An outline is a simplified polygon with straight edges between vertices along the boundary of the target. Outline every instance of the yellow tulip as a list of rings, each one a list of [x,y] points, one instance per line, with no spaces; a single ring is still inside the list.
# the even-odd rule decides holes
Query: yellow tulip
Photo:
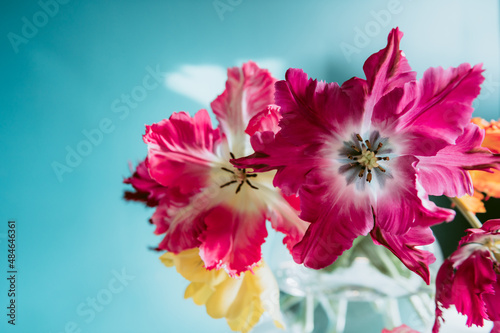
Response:
[[[175,254],[169,252],[162,255],[159,259],[168,267],[175,266],[178,273],[191,282],[185,292],[184,298],[192,298],[196,305],[206,305],[207,313],[214,318],[226,318],[229,326],[233,331],[249,332],[259,321],[263,313],[267,311],[273,319],[275,325],[279,328],[285,328],[279,307],[279,289],[273,274],[267,265],[262,261],[250,271],[246,271],[236,278],[232,278],[223,270],[207,270],[204,265],[199,255],[199,249],[195,248]]]

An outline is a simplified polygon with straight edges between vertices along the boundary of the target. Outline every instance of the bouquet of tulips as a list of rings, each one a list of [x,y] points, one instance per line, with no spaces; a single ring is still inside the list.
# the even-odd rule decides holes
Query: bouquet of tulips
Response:
[[[267,237],[266,220],[277,231],[285,235],[283,242],[297,263],[313,269],[321,269],[330,265],[360,237],[370,235],[374,243],[386,247],[411,271],[430,284],[429,266],[436,258],[420,246],[435,242],[430,226],[454,220],[455,210],[438,207],[428,196],[449,196],[474,225],[460,243],[458,250],[445,260],[436,279],[436,319],[433,332],[439,331],[443,309],[455,305],[458,311],[468,316],[467,325],[483,325],[483,319],[495,322],[493,332],[500,331],[500,268],[500,219],[480,224],[473,213],[485,210],[481,200],[500,194],[500,132],[497,124],[471,118],[473,100],[478,96],[483,79],[481,65],[462,64],[455,68],[429,68],[418,81],[399,45],[403,34],[396,28],[389,33],[387,46],[367,59],[363,67],[366,79],[354,77],[341,85],[311,79],[300,69],[289,68],[283,81],[275,80],[268,71],[251,62],[229,69],[225,90],[210,105],[218,124],[215,128],[208,111],[203,109],[192,116],[182,111],[147,127],[143,139],[148,147],[147,157],[125,181],[135,189],[125,193],[125,199],[140,201],[155,209],[150,222],[156,226],[155,233],[163,237],[157,248],[165,252],[160,258],[165,265],[172,266],[190,283],[185,292],[198,305],[205,305],[209,316],[225,319],[232,330],[246,332],[252,329],[266,310],[279,328],[285,326],[280,312],[278,287],[272,272],[263,260],[261,248]],[[398,327],[393,332],[412,332],[408,327]]]

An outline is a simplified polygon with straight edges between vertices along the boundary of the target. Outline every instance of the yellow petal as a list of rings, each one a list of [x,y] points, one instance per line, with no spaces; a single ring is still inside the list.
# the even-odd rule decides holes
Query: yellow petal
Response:
[[[270,268],[263,261],[262,264],[256,272],[256,276],[259,278],[259,283],[263,286],[263,290],[260,296],[262,305],[265,311],[269,313],[275,325],[279,328],[285,329],[284,321],[280,309],[280,305],[279,301],[280,297],[280,293],[278,284]]]
[[[177,272],[181,274],[186,279],[192,282],[219,283],[224,279],[224,275],[219,271],[210,271],[206,270],[202,260],[199,258],[199,249],[193,248],[182,252],[178,254],[168,253],[163,254],[160,259],[167,267],[171,267],[175,265]]]
[[[163,254],[160,258],[160,259],[167,267],[171,267],[175,266],[175,261],[174,263],[175,255],[172,253],[168,253],[170,252]]]
[[[200,257],[198,249],[191,249],[178,254],[166,253],[160,257],[163,263],[169,267],[175,266],[178,272],[188,280],[192,282],[185,291],[185,298],[192,298],[196,305],[206,305],[207,313],[214,318],[220,318],[225,317],[230,328],[235,331],[248,332],[258,323],[263,313],[267,311],[273,319],[275,324],[279,328],[285,328],[279,307],[279,288],[272,272],[264,262],[250,271],[244,272],[237,278],[232,278],[223,270],[206,270]]]
[[[212,294],[213,294],[214,290],[211,286],[205,283],[196,282],[192,282],[187,288],[184,295],[184,298],[193,298],[193,301],[198,305],[204,305]]]
[[[233,331],[240,331],[244,333],[248,332],[259,322],[260,318],[264,311],[260,306],[258,302],[254,301],[249,303],[248,303],[246,307],[242,308],[238,316],[233,318],[227,318],[228,324]]]
[[[235,306],[237,311],[239,304],[235,300],[237,296],[243,282],[243,278],[231,278],[228,276],[216,289],[208,300],[206,304],[207,312],[211,317],[215,318],[219,318],[226,317],[229,310],[231,306]]]
[[[258,323],[262,314],[267,311],[274,321],[275,326],[284,330],[284,322],[280,311],[279,300],[279,288],[272,272],[263,261],[260,266],[254,269],[254,273],[250,272],[246,272],[243,278],[243,283],[238,296],[228,314],[228,322],[231,329],[244,332],[250,331],[252,327]]]

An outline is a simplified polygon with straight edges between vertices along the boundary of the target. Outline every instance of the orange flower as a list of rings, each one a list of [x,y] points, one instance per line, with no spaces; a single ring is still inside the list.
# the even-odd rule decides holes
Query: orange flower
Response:
[[[500,170],[493,170],[493,172],[477,171],[469,171],[474,185],[474,195],[470,196],[466,195],[460,198],[463,204],[471,211],[475,213],[482,213],[486,212],[482,199],[486,200],[490,197],[500,198]],[[493,121],[489,122],[481,118],[473,118],[471,122],[485,130],[485,137],[483,141],[482,146],[497,154],[500,154],[500,121]],[[483,192],[487,197],[483,196]]]
[[[486,211],[483,200],[485,198],[483,194],[482,193],[475,190],[473,196],[465,195],[459,198],[459,199],[468,211],[470,211],[474,213],[485,213]]]
[[[495,153],[500,153],[500,120],[496,121],[492,120],[491,122],[487,122],[487,121],[481,118],[472,118],[472,122],[480,127],[480,128],[485,130],[485,137],[481,146],[489,149]]]

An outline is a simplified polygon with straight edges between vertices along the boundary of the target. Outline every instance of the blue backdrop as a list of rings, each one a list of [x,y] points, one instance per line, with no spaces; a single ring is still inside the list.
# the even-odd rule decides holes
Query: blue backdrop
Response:
[[[456,66],[463,62],[484,63],[486,80],[481,96],[475,103],[477,115],[489,119],[499,117],[499,51],[498,2],[494,0],[472,1],[391,0],[363,1],[294,1],[234,0],[162,1],[33,0],[2,3],[1,17],[0,140],[0,307],[0,331],[5,332],[176,332],[229,332],[225,321],[210,319],[204,309],[183,298],[186,281],[172,269],[165,268],[148,246],[155,246],[160,240],[147,221],[153,211],[138,204],[124,202],[122,180],[129,175],[128,162],[135,164],[146,156],[146,146],[142,141],[144,126],[168,117],[172,112],[184,110],[192,114],[208,105],[224,89],[225,69],[251,59],[270,69],[277,78],[283,78],[288,67],[301,67],[311,76],[322,80],[343,82],[353,76],[363,76],[362,65],[367,57],[385,46],[387,34],[396,25],[406,34],[401,45],[411,65],[420,75],[430,66]],[[8,299],[7,220],[16,220],[16,326],[7,324]]]

